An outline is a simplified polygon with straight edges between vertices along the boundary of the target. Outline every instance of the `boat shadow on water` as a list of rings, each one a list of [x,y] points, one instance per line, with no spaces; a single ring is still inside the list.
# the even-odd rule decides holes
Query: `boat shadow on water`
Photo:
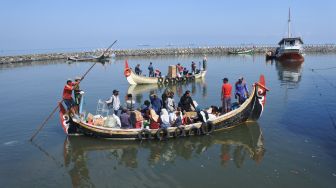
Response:
[[[138,141],[139,142],[118,141],[111,143],[109,140],[97,139],[83,136],[79,137],[66,137],[64,144],[64,165],[72,180],[74,187],[92,184],[89,175],[90,169],[97,169],[95,166],[100,164],[93,161],[104,161],[104,164],[112,166],[105,168],[114,169],[127,168],[136,169],[140,166],[146,165],[152,167],[159,166],[164,163],[179,164],[183,160],[196,160],[206,154],[208,150],[215,150],[219,155],[219,162],[221,166],[225,167],[232,161],[237,168],[242,167],[246,159],[248,158],[258,163],[262,160],[265,152],[264,145],[264,141],[261,129],[257,122],[245,122],[242,126],[238,126],[230,130],[225,131],[206,136],[194,137],[187,137],[183,139],[175,139],[168,142],[148,141],[144,142]],[[99,159],[99,156],[107,157],[104,159]]]

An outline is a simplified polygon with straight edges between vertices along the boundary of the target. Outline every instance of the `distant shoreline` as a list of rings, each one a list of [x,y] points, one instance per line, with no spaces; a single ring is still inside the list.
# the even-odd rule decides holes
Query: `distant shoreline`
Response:
[[[108,52],[113,54],[117,57],[136,56],[147,56],[170,55],[191,55],[196,54],[200,55],[221,54],[225,55],[230,51],[241,49],[254,49],[254,53],[259,54],[263,54],[269,50],[275,50],[276,46],[252,46],[233,47],[222,46],[212,47],[185,47],[177,48],[159,48],[137,49],[128,49],[112,50]],[[91,55],[98,56],[102,54],[102,50],[97,51],[74,52],[68,53],[56,53],[34,54],[24,55],[4,56],[0,56],[0,65],[3,64],[20,63],[37,61],[60,60],[66,60],[68,56],[73,56],[77,55],[80,56]],[[326,44],[324,45],[304,45],[304,49],[305,53],[336,53],[336,44]]]

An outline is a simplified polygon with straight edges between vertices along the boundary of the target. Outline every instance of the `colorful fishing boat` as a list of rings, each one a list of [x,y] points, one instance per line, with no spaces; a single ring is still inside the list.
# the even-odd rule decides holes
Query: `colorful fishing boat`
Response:
[[[131,140],[154,139],[156,138],[160,140],[176,137],[209,134],[214,131],[225,130],[238,126],[249,119],[256,120],[261,116],[265,105],[266,98],[266,94],[268,90],[265,86],[265,80],[263,75],[261,74],[259,82],[254,83],[252,91],[250,95],[243,104],[228,113],[220,115],[202,122],[197,122],[177,127],[170,127],[166,129],[161,128],[159,129],[151,129],[147,127],[130,129],[112,128],[99,125],[95,125],[86,118],[86,114],[81,113],[82,105],[80,108],[80,115],[70,116],[65,109],[62,103],[59,103],[60,111],[60,121],[65,133],[68,135],[75,135],[82,134],[93,137],[118,140]]]
[[[279,47],[276,51],[275,54],[276,59],[282,62],[291,64],[294,63],[300,63],[304,62],[303,49],[302,44],[303,46],[303,42],[301,38],[299,37],[292,37],[290,27],[291,18],[290,17],[290,8],[289,10],[288,29],[288,36],[285,38],[284,38],[278,43]]]
[[[179,77],[150,77],[139,75],[138,75],[128,66],[128,62],[126,61],[125,60],[125,65],[124,74],[129,84],[133,85],[150,84],[175,84],[179,82],[182,82],[193,81],[197,79],[203,79],[205,76],[207,71],[205,70],[201,70],[197,73],[192,75],[189,74],[185,76]]]

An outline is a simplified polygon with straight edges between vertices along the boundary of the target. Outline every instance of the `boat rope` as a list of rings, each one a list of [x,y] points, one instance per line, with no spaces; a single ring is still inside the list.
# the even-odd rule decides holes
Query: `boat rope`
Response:
[[[311,69],[311,71],[320,70],[326,70],[335,69],[336,67],[329,67],[325,68],[319,68]]]
[[[322,75],[320,74],[316,71],[314,70],[329,70],[333,68],[336,68],[336,67],[329,67],[331,68],[319,69],[310,69],[312,72],[316,74],[324,80],[332,87],[335,89],[336,89],[336,86],[329,80]]]
[[[324,108],[327,113],[330,120],[334,128],[336,129],[336,122],[334,118],[333,117],[333,116],[330,111],[327,104],[323,105],[320,103],[322,107],[323,108]],[[322,97],[322,94],[321,90],[318,85],[315,78],[315,76],[313,73],[313,80],[315,87],[319,90],[317,90],[320,97]]]

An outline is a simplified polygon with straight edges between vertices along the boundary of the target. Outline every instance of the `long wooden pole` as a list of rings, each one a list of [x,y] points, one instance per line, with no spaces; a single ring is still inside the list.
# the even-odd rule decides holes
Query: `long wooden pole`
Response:
[[[102,53],[102,56],[101,54],[100,58],[104,56],[107,51],[118,41],[116,40]]]
[[[48,121],[56,111],[58,109],[59,105],[57,103],[57,105],[51,113],[45,120],[37,130],[32,136],[30,139],[30,141],[34,141],[33,140],[36,136],[42,129],[46,124]],[[89,72],[97,63],[96,61],[84,74],[81,78],[80,80],[82,81]],[[106,53],[106,51],[114,45],[117,41],[117,40],[113,42],[115,43],[112,43],[108,49],[106,49],[104,53]],[[64,99],[63,99],[59,102],[62,103]]]
[[[57,103],[57,105],[47,118],[45,119],[41,125],[33,135],[30,139],[30,141],[34,141],[33,140],[40,131],[46,124],[52,116],[56,111],[58,109],[59,105]],[[82,81],[91,69],[95,66],[97,62],[95,62],[84,74],[81,78],[80,80]],[[59,102],[62,103],[64,99],[63,99]]]

